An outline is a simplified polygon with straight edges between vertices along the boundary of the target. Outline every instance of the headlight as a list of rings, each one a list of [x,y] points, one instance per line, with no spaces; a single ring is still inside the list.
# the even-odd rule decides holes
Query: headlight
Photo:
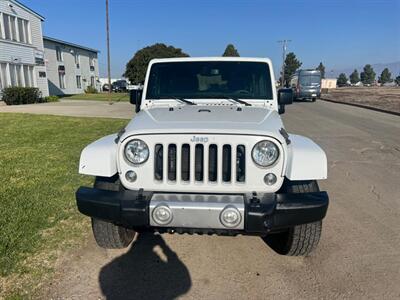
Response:
[[[125,149],[125,156],[128,161],[134,164],[141,164],[145,162],[148,159],[149,155],[149,149],[147,145],[144,141],[138,139],[134,139],[126,144]]]
[[[277,146],[272,142],[268,141],[264,141],[258,142],[254,147],[252,151],[252,156],[253,160],[256,164],[260,166],[265,167],[269,166],[276,162],[279,156],[279,150]]]

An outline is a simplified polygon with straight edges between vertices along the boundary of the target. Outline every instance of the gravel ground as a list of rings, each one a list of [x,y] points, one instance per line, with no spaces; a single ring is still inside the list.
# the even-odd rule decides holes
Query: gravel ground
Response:
[[[381,109],[400,113],[400,87],[353,87],[349,88],[340,88],[329,90],[330,93],[321,95],[322,98],[325,99],[344,102],[357,104]]]
[[[225,299],[329,299],[333,298],[376,299],[400,299],[400,204],[400,117],[343,105],[318,101],[314,103],[297,103],[287,108],[287,112],[284,116],[286,127],[291,132],[310,136],[327,151],[329,163],[329,179],[320,183],[321,189],[328,191],[331,201],[318,249],[309,258],[298,258],[279,256],[266,246],[259,237],[231,237],[142,234],[128,250],[104,250],[96,246],[90,231],[87,240],[81,248],[65,254],[58,262],[54,279],[43,292],[44,299]]]

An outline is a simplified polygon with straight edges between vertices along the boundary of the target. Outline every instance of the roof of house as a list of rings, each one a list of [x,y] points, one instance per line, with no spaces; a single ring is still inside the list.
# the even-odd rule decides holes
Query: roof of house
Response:
[[[43,40],[45,40],[61,44],[67,45],[73,47],[78,48],[89,51],[94,52],[95,52],[99,53],[100,51],[96,49],[95,49],[80,45],[65,41],[50,37],[46,36],[43,36]]]
[[[19,6],[24,9],[33,14],[39,18],[40,18],[43,22],[45,18],[43,16],[31,9],[20,2],[16,0],[8,0],[11,2]]]

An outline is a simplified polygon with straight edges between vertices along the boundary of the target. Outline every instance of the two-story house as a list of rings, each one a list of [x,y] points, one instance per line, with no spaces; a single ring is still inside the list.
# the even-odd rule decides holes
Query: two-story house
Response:
[[[76,94],[83,93],[89,85],[98,90],[100,90],[98,59],[98,50],[53,38],[44,36],[43,39],[44,43],[45,59],[47,69],[47,73],[50,95]]]
[[[34,87],[38,87],[44,97],[49,95],[48,86],[44,56],[44,50],[42,34],[42,22],[45,18],[16,0],[0,0],[0,93],[3,88],[11,86]]]

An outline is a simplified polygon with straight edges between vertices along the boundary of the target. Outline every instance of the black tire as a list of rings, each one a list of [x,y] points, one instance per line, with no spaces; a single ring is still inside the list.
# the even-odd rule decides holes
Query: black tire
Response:
[[[92,218],[92,230],[96,241],[99,246],[103,248],[110,249],[119,249],[127,247],[131,243],[137,233],[133,230],[127,229],[109,222],[94,218]],[[96,177],[94,185],[95,188],[112,191],[118,191],[122,188],[119,180],[118,173],[114,176],[109,178],[107,177]]]
[[[92,218],[92,228],[95,240],[98,245],[103,248],[110,249],[119,249],[127,247],[131,243],[135,236],[136,232],[111,223],[94,218]]]
[[[317,246],[320,239],[322,227],[322,221],[318,221],[316,222],[299,225],[290,228],[283,232],[270,234],[263,238],[266,243],[275,251],[280,254],[290,256],[308,256]],[[318,192],[319,188],[316,181],[296,181],[292,182],[288,181],[284,183],[284,184],[280,192],[287,193],[297,193]]]

